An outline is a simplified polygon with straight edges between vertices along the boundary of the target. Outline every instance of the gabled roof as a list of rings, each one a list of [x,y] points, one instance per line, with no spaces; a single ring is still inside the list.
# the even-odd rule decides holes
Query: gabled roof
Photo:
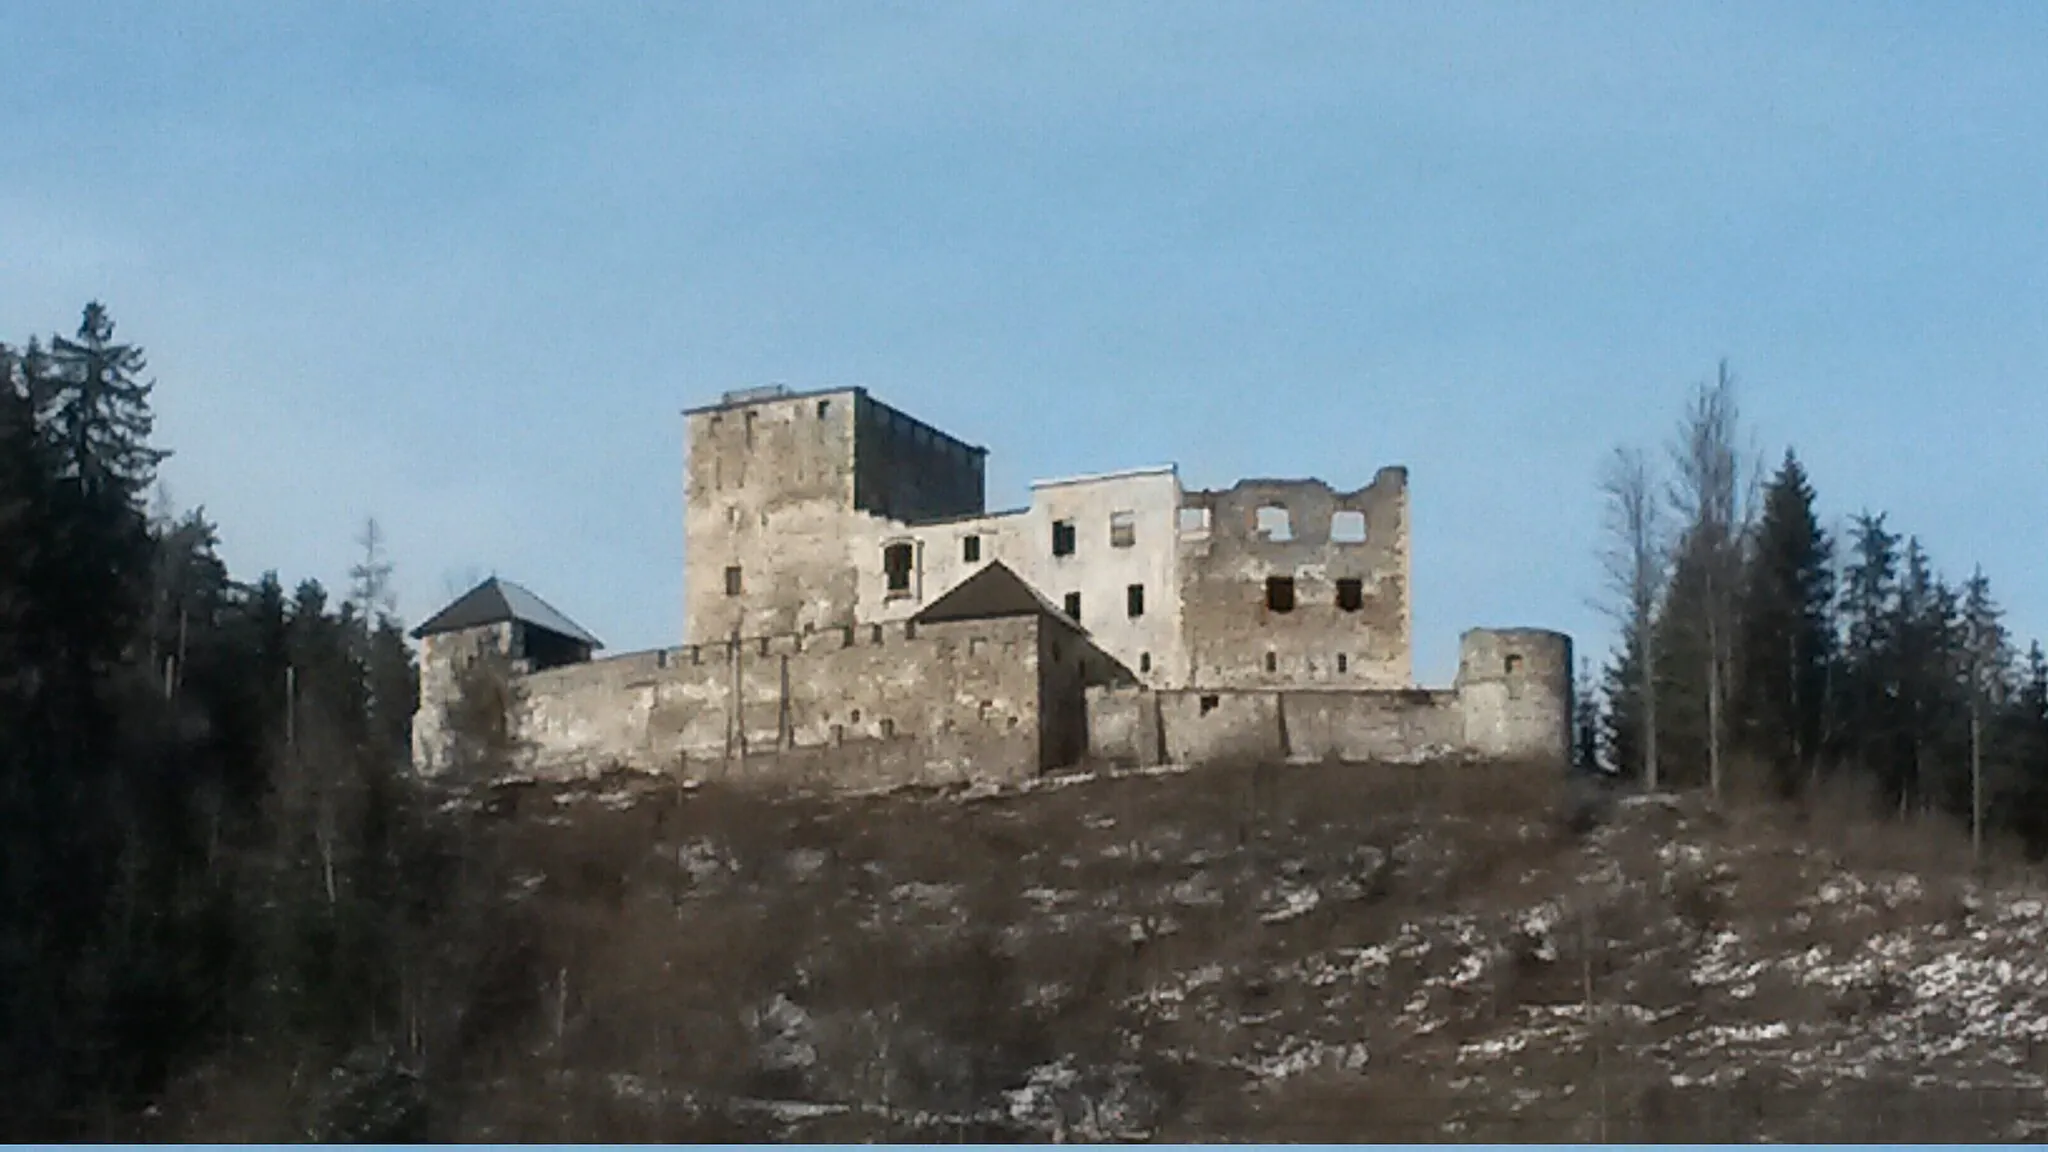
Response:
[[[599,640],[521,585],[493,576],[467,592],[411,632],[414,638],[501,622],[516,621],[598,648],[603,646]]]
[[[1030,615],[1049,617],[1077,632],[1086,633],[1076,622],[1000,561],[993,560],[913,615],[912,620],[921,623],[960,621]]]

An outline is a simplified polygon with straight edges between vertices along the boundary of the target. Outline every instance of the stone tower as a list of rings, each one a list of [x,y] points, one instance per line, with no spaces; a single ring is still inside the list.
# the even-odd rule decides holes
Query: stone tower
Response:
[[[1567,634],[1541,629],[1471,629],[1461,636],[1461,657],[1456,686],[1464,723],[1465,746],[1472,752],[1486,757],[1568,759],[1572,741],[1573,680],[1572,641]]]
[[[797,393],[779,387],[727,393],[718,404],[686,411],[685,544],[685,641],[694,644],[847,627],[859,620],[859,559],[850,554],[850,542],[866,538],[861,522],[874,516],[910,522],[983,512],[985,449],[965,443],[871,398],[860,388]]]

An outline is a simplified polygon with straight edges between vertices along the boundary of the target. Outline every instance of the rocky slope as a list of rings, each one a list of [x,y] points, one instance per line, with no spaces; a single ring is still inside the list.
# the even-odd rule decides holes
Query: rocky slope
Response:
[[[501,788],[487,804],[514,869],[504,895],[523,925],[496,1053],[433,1091],[434,1129],[464,1139],[840,1139],[1689,1140],[2040,1139],[2048,1135],[2048,905],[2033,873],[2016,864],[1973,878],[1951,831],[1843,815],[1851,805],[1734,805],[1715,813],[1693,797],[1604,795],[1532,768],[1438,765],[1241,767],[1049,781],[1025,792],[773,800],[712,788],[681,792],[642,779],[582,789]],[[390,1091],[388,1070],[355,1091]]]

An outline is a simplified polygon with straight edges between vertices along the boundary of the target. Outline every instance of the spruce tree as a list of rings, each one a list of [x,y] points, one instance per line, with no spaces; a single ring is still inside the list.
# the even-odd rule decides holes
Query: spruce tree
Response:
[[[1767,765],[1778,788],[1787,793],[1804,783],[1817,768],[1825,718],[1824,699],[1834,650],[1831,611],[1834,596],[1831,542],[1814,515],[1814,492],[1796,455],[1788,449],[1781,465],[1764,490],[1762,515],[1743,581],[1739,651],[1741,668],[1734,710],[1735,727],[1743,745]]]

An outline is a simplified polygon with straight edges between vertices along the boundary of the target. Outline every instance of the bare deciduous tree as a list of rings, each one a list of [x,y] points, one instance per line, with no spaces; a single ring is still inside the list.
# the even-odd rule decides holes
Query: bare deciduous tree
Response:
[[[1605,503],[1607,543],[1600,557],[1611,597],[1605,608],[1628,629],[1635,646],[1643,726],[1641,745],[1643,779],[1648,790],[1659,786],[1655,669],[1654,615],[1666,575],[1667,547],[1653,475],[1645,453],[1633,447],[1617,447],[1601,477],[1600,488]]]
[[[1743,471],[1737,447],[1739,415],[1734,393],[1734,381],[1725,360],[1719,364],[1715,382],[1698,386],[1671,447],[1674,476],[1667,495],[1680,524],[1688,561],[1697,564],[1703,593],[1698,624],[1705,639],[1708,774],[1711,793],[1717,800],[1723,792],[1724,713],[1733,658],[1734,613],[1749,511],[1755,499],[1746,499]]]

